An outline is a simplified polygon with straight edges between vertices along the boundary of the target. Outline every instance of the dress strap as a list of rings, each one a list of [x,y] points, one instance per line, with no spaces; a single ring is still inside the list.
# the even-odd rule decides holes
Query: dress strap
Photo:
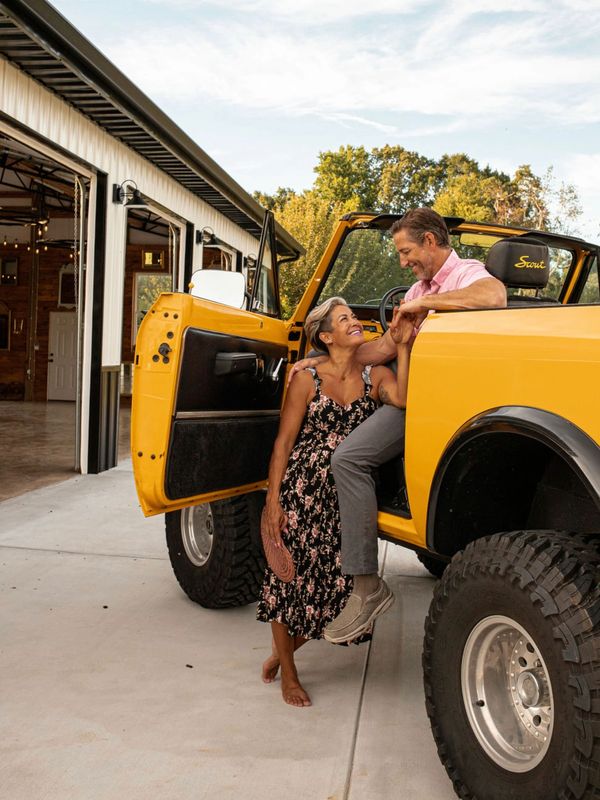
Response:
[[[307,371],[309,371],[312,375],[316,385],[317,389],[320,389],[321,383],[321,379],[318,374],[316,369],[312,367],[307,367]]]
[[[371,373],[372,365],[368,365],[363,368],[362,377],[363,381],[369,390],[372,386]]]

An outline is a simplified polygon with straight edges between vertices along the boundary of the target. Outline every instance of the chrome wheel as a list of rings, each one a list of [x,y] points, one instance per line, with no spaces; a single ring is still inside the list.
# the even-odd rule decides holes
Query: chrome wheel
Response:
[[[181,511],[181,536],[186,554],[191,562],[196,566],[201,567],[206,564],[212,551],[214,535],[213,517],[209,503],[186,508]]]
[[[506,616],[490,616],[480,621],[473,629],[464,647],[461,668],[461,680],[463,699],[470,725],[482,748],[495,763],[509,771],[521,773],[531,770],[543,760],[551,741],[553,724],[553,706],[552,689],[547,668],[538,646],[525,629],[515,621]]]

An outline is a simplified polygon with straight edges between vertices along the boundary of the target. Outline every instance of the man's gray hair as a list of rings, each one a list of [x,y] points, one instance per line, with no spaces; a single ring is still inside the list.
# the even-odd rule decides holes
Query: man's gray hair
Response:
[[[313,308],[306,318],[304,325],[304,330],[307,338],[312,348],[319,350],[327,349],[326,344],[320,340],[319,335],[322,331],[331,331],[331,313],[336,306],[343,305],[348,305],[344,298],[336,296],[330,298]]]
[[[450,243],[449,232],[444,218],[432,209],[427,207],[422,207],[410,210],[402,217],[394,222],[390,229],[391,236],[400,231],[405,229],[412,241],[422,245],[426,233],[432,233],[439,247],[451,247]]]

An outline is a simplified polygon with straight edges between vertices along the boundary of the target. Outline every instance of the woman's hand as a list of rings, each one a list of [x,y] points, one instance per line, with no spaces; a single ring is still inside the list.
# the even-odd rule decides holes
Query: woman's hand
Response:
[[[277,547],[282,547],[281,531],[287,531],[287,518],[278,500],[275,502],[267,502],[262,512],[261,519],[261,532],[269,536]]]
[[[398,345],[408,344],[414,335],[414,326],[410,316],[406,316],[401,313],[401,307],[394,307],[393,316],[389,326],[390,334],[394,342]]]
[[[426,318],[430,310],[422,303],[423,298],[417,298],[409,301],[401,301],[398,312],[399,316],[409,320],[413,325],[416,333]]]
[[[319,367],[317,366],[327,359],[327,356],[323,355],[324,356],[318,356],[301,359],[293,365],[288,374],[288,386],[295,374],[306,369]]]

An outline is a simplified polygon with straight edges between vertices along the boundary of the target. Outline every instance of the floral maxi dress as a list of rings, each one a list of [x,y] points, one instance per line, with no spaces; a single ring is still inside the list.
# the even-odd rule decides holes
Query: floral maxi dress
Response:
[[[308,406],[301,430],[290,457],[280,490],[280,501],[287,518],[287,532],[282,533],[282,539],[292,554],[297,576],[289,583],[282,582],[267,567],[256,619],[266,622],[274,621],[286,624],[290,635],[313,639],[321,638],[324,628],[340,613],[352,591],[352,577],[341,574],[341,542],[338,497],[331,469],[331,454],[348,434],[374,412],[378,404],[370,395],[370,366],[362,372],[365,388],[364,395],[349,404],[343,406],[322,393],[320,379],[315,371],[311,370],[315,379],[316,394]]]

